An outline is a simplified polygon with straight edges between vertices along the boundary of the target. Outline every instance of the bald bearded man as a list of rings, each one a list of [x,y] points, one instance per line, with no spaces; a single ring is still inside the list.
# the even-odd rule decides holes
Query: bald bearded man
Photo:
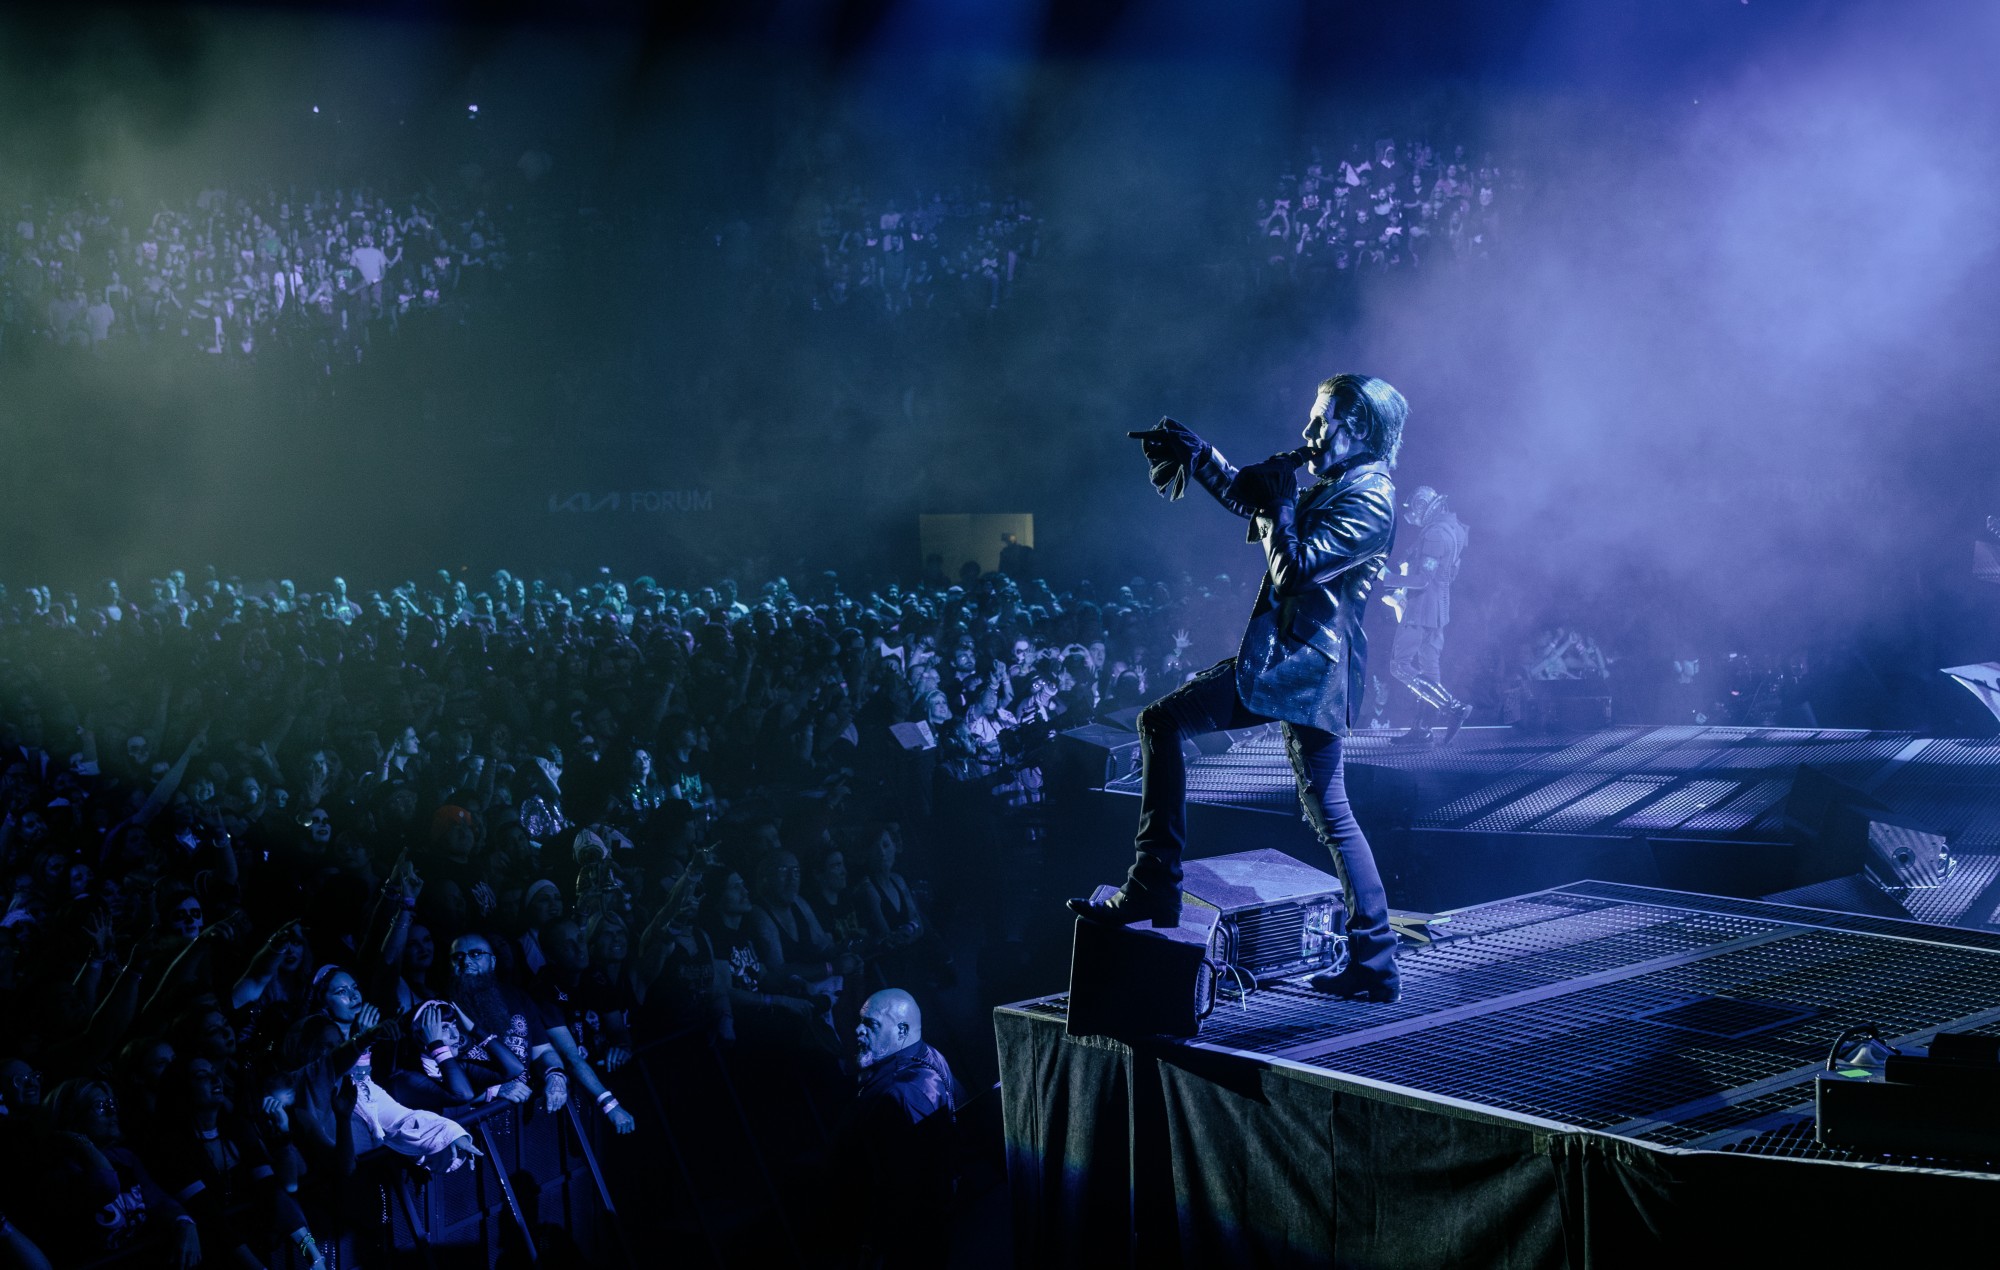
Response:
[[[846,1183],[856,1189],[854,1245],[886,1266],[939,1266],[946,1262],[951,1207],[955,1186],[954,1135],[956,1113],[965,1096],[943,1055],[923,1040],[921,1011],[911,994],[894,988],[871,995],[862,1007],[856,1033],[856,1058],[860,1068],[856,1101],[841,1134],[839,1154]]]

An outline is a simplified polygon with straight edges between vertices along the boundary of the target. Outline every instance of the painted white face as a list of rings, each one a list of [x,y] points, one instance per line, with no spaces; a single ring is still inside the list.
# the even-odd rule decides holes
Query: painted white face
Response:
[[[1331,394],[1321,392],[1315,398],[1303,437],[1314,451],[1307,464],[1315,476],[1322,476],[1350,456],[1357,449],[1358,439],[1351,420],[1334,412]]]

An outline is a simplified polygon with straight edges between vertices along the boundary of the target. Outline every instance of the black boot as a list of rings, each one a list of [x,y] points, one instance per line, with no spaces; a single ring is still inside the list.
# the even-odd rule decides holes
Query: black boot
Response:
[[[1178,887],[1138,888],[1128,883],[1102,902],[1086,898],[1070,898],[1065,905],[1076,916],[1104,925],[1121,926],[1145,921],[1157,928],[1176,928],[1179,924],[1183,897]]]
[[[1396,959],[1397,937],[1385,922],[1379,926],[1360,931],[1349,930],[1345,960],[1338,971],[1326,971],[1312,975],[1308,983],[1315,992],[1346,999],[1384,1004],[1398,1001],[1400,994],[1400,974]]]
[[[1385,1004],[1397,1002],[1400,995],[1399,978],[1393,969],[1385,976],[1368,968],[1351,965],[1338,972],[1319,972],[1310,977],[1309,985],[1315,992],[1350,1000]]]
[[[1472,706],[1468,703],[1454,700],[1446,711],[1445,730],[1439,744],[1449,744],[1463,726],[1472,711]]]

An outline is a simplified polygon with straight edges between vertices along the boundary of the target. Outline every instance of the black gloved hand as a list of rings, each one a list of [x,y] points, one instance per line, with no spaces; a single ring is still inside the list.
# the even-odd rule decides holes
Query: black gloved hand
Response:
[[[1297,452],[1288,452],[1240,469],[1227,491],[1228,497],[1265,514],[1275,514],[1281,506],[1288,507],[1296,501],[1298,487],[1297,474],[1299,463]]]
[[[1204,440],[1173,419],[1163,417],[1153,429],[1127,432],[1128,437],[1142,441],[1142,453],[1151,465],[1150,479],[1157,491],[1171,500],[1180,498],[1184,493],[1191,464],[1208,446]]]

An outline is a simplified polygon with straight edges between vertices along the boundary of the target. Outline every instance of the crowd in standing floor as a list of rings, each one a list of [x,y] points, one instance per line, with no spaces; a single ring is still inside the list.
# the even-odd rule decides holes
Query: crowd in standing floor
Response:
[[[1097,595],[972,570],[964,587],[932,582],[849,595],[836,577],[680,590],[642,578],[568,586],[501,573],[472,584],[453,574],[368,592],[177,572],[80,596],[36,585],[0,595],[0,860],[10,889],[0,937],[0,1129],[6,1239],[67,1264],[160,1240],[185,1263],[233,1251],[242,1264],[312,1264],[329,1241],[360,1228],[344,1180],[370,1150],[400,1152],[446,1170],[473,1162],[465,1116],[501,1100],[540,1116],[573,1102],[621,1134],[634,1125],[618,1094],[633,1053],[660,1037],[697,1034],[838,1077],[861,999],[887,986],[924,1000],[952,974],[923,885],[905,860],[940,862],[961,833],[930,815],[933,781],[986,781],[1001,801],[1039,796],[1018,739],[1140,699],[1184,672],[1188,635],[1242,601],[1231,586],[1132,582]],[[905,749],[897,725],[915,726],[935,743]]]

